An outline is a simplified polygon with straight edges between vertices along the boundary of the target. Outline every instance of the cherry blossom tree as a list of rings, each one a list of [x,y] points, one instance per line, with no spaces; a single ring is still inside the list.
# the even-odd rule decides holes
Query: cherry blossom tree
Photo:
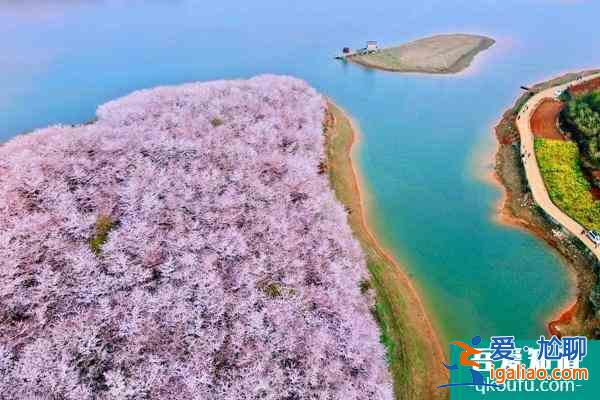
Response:
[[[78,126],[54,126],[17,137],[0,147],[0,398],[10,399],[361,399],[392,399],[391,383],[377,327],[369,312],[369,299],[360,293],[359,284],[367,275],[364,257],[347,223],[345,211],[335,199],[325,175],[317,173],[324,154],[322,127],[325,100],[304,82],[290,77],[263,76],[243,81],[221,81],[143,90],[99,107],[96,123]]]

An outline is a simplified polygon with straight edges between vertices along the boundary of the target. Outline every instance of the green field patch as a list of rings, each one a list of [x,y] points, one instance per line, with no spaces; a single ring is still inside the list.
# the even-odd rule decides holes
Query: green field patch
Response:
[[[89,242],[92,252],[97,256],[101,256],[102,246],[108,239],[109,232],[117,225],[110,216],[105,215],[101,215],[97,218],[94,229],[94,233]]]
[[[595,200],[590,190],[591,186],[584,174],[581,167],[580,154],[576,143],[572,142],[536,138],[534,145],[536,155],[542,176],[551,199],[555,205],[586,228],[600,231],[600,201]]]

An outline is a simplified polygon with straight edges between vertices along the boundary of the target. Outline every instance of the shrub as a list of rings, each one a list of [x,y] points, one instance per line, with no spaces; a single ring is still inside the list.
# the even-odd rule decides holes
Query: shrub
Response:
[[[211,125],[216,128],[217,127],[221,126],[224,123],[220,118],[216,117],[211,119]]]
[[[565,118],[574,131],[574,135],[584,154],[593,164],[600,165],[600,91],[593,91],[584,95],[575,97],[568,101],[567,106],[563,112]]]
[[[257,286],[260,289],[270,298],[277,298],[281,296],[282,296],[280,285],[274,282],[270,282],[266,281],[264,282],[259,282]]]
[[[600,283],[594,286],[590,293],[589,298],[591,304],[594,312],[596,312],[600,311]]]
[[[102,245],[107,241],[109,232],[115,225],[113,221],[110,216],[104,215],[100,215],[97,220],[95,226],[95,231],[90,241],[90,245],[91,249],[97,256],[100,255]]]
[[[370,281],[366,279],[362,279],[359,284],[362,295],[363,294],[367,293],[372,287]]]

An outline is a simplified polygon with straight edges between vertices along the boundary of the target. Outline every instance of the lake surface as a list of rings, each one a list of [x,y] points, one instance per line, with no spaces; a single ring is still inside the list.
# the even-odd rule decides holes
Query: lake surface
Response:
[[[546,0],[400,2],[396,0],[352,4],[341,0],[290,2],[272,1],[159,1],[136,2],[56,0],[49,5],[44,1],[3,2],[0,8],[0,142],[20,133],[55,123],[80,123],[92,119],[98,105],[137,89],[182,82],[251,77],[263,73],[290,74],[304,79],[348,110],[362,127],[361,145],[357,154],[370,195],[371,218],[378,232],[424,292],[426,303],[447,338],[466,338],[472,335],[506,334],[532,338],[544,332],[544,321],[568,300],[572,291],[567,272],[553,252],[545,245],[524,232],[497,225],[492,218],[501,191],[479,179],[491,161],[488,153],[493,150],[492,126],[519,93],[519,85],[537,82],[566,71],[600,66],[600,44],[597,28],[600,3],[588,1]],[[498,43],[478,59],[466,73],[455,76],[406,75],[373,71],[331,59],[344,46],[358,47],[373,39],[385,45],[443,32],[481,33],[494,37]]]

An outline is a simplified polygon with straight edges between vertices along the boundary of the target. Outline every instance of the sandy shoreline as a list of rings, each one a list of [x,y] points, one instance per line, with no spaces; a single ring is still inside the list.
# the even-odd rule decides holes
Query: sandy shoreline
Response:
[[[379,241],[368,223],[368,207],[364,204],[365,193],[363,179],[356,164],[353,159],[352,154],[359,145],[360,135],[360,131],[355,122],[341,107],[340,109],[346,116],[350,122],[353,131],[352,148],[350,156],[353,174],[357,190],[357,196],[360,200],[361,204],[361,217],[364,228],[368,233],[379,252],[393,265],[397,268],[403,284],[410,288],[410,296],[414,296],[415,300],[419,307],[416,311],[419,317],[423,318],[427,327],[427,332],[432,339],[437,353],[441,356],[446,354],[437,333],[439,330],[435,328],[427,314],[426,309],[419,292],[408,276],[404,268]]]
[[[518,132],[514,124],[515,118],[514,107],[524,100],[524,94],[516,100],[515,105],[506,110],[494,128],[496,147],[493,158],[494,169],[489,175],[487,182],[502,188],[502,195],[497,204],[496,221],[501,224],[526,231],[546,243],[561,259],[565,264],[572,290],[568,301],[562,304],[550,316],[546,326],[550,334],[581,334],[588,331],[587,323],[589,318],[587,300],[595,278],[593,267],[596,261],[578,247],[576,242],[557,239],[554,232],[558,227],[547,219],[535,206],[529,192],[518,148]],[[586,71],[588,72],[566,74],[532,86],[536,91],[572,80],[578,75],[585,75],[598,71]]]
[[[364,202],[365,192],[364,185],[361,181],[360,171],[351,157],[360,139],[360,131],[356,123],[340,108],[330,101],[329,107],[334,117],[334,128],[330,131],[335,131],[342,122],[339,118],[346,119],[350,127],[349,142],[345,147],[342,162],[346,163],[348,179],[345,183],[345,188],[349,190],[348,196],[352,197],[352,201],[346,201],[338,195],[339,188],[333,185],[340,200],[346,207],[350,209],[349,222],[362,245],[368,258],[372,251],[386,263],[384,291],[386,296],[397,302],[401,302],[406,312],[402,314],[407,321],[397,321],[406,325],[402,326],[401,347],[419,346],[423,348],[422,353],[409,348],[404,349],[402,353],[413,352],[412,357],[421,357],[417,361],[422,363],[426,372],[425,377],[420,373],[412,375],[404,384],[421,386],[418,397],[413,392],[401,396],[396,392],[397,398],[439,399],[447,397],[447,392],[436,390],[435,386],[448,382],[448,373],[442,366],[441,361],[446,360],[446,355],[434,324],[426,312],[426,308],[416,288],[402,267],[379,241],[368,223],[367,208]],[[413,370],[415,365],[408,365],[403,367]],[[400,362],[411,362],[409,353],[407,359]],[[372,273],[373,279],[379,279]],[[402,300],[394,298],[401,296]],[[335,118],[336,110],[339,114]],[[417,336],[411,339],[410,335]]]

